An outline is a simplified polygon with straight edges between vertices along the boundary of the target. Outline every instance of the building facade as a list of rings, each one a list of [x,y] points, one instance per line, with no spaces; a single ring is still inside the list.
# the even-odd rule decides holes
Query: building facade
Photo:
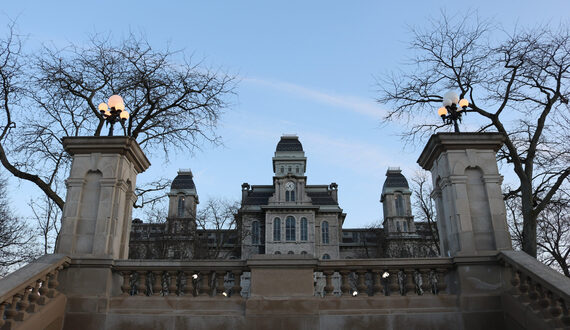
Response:
[[[380,200],[383,205],[384,219],[382,228],[342,229],[346,214],[339,205],[337,183],[310,185],[305,174],[307,161],[302,145],[297,136],[283,135],[277,145],[272,162],[274,176],[270,185],[258,185],[242,184],[242,196],[241,205],[235,216],[235,229],[199,229],[196,225],[196,209],[199,199],[190,170],[181,170],[173,181],[168,195],[169,201],[168,217],[164,223],[144,223],[138,219],[133,220],[130,239],[130,259],[155,259],[159,258],[192,259],[215,257],[247,259],[256,254],[294,254],[307,255],[320,259],[372,258],[385,257],[419,257],[436,256],[436,247],[425,224],[414,222],[411,206],[409,185],[399,168],[388,168]],[[217,253],[203,253],[204,248]]]

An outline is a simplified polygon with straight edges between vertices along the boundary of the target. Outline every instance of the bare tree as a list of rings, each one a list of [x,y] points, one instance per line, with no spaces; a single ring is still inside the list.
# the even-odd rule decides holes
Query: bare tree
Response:
[[[236,256],[240,254],[241,243],[243,236],[241,225],[238,219],[237,215],[239,208],[239,203],[217,198],[212,198],[205,202],[205,205],[197,211],[196,222],[197,235],[195,240],[194,257],[198,259],[209,259],[226,258],[232,255]]]
[[[559,271],[570,278],[570,202],[568,194],[565,189],[556,194],[553,200],[541,214],[537,220],[538,233],[537,238],[537,259],[549,266]],[[522,231],[523,223],[519,220],[522,212],[520,202],[513,198],[507,201],[507,217],[513,241],[513,247],[519,250],[522,246]]]
[[[60,49],[47,44],[40,50],[25,51],[22,41],[11,23],[6,37],[0,40],[0,162],[15,177],[33,182],[51,200],[62,210],[64,205],[63,192],[57,189],[70,167],[70,158],[62,148],[62,137],[74,136],[104,135],[104,120],[98,109],[98,104],[114,94],[122,95],[130,116],[122,128],[124,135],[134,137],[145,151],[168,156],[169,151],[176,149],[191,151],[205,141],[217,143],[219,138],[214,131],[219,117],[227,104],[227,99],[234,91],[234,77],[215,70],[211,70],[200,63],[194,64],[181,52],[155,49],[142,38],[132,35],[117,43],[108,38],[95,35],[84,45],[71,45]]]
[[[32,231],[23,219],[19,218],[12,214],[6,196],[6,182],[4,178],[0,178],[0,278],[4,276],[15,268],[17,268],[32,260],[40,254],[35,247],[36,245]]]
[[[37,225],[37,229],[42,239],[43,249],[43,254],[53,253],[56,245],[55,243],[58,236],[60,227],[61,211],[54,201],[50,199],[46,196],[42,196],[39,201],[32,199],[28,204],[33,213],[33,217]]]
[[[429,235],[431,241],[429,246],[437,248],[437,254],[441,255],[439,243],[439,236],[437,226],[435,208],[434,202],[430,195],[433,189],[429,181],[428,175],[426,171],[418,170],[411,179],[412,201],[412,206],[415,210],[415,218],[426,225]]]
[[[517,186],[506,193],[505,198],[518,197],[521,202],[523,222],[522,237],[522,249],[536,258],[537,252],[537,219],[547,207],[562,184],[567,181],[570,174],[570,146],[568,104],[570,81],[570,35],[566,25],[556,29],[541,27],[529,30],[517,30],[511,33],[493,34],[498,29],[488,21],[482,21],[476,18],[454,23],[444,13],[439,20],[433,20],[428,29],[413,28],[411,69],[379,79],[380,95],[378,101],[392,106],[386,119],[408,118],[413,125],[407,135],[412,142],[443,126],[434,115],[435,110],[442,101],[442,94],[449,89],[457,89],[461,98],[467,97],[471,104],[469,122],[479,126],[474,131],[498,131],[506,136],[505,147],[499,151],[498,158],[511,166],[517,179]],[[421,113],[429,113],[424,118]]]

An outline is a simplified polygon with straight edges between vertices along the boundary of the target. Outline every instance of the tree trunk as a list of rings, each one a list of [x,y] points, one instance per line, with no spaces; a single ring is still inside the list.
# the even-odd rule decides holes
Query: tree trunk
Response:
[[[521,189],[522,199],[521,197],[523,220],[522,245],[522,250],[531,256],[535,258],[537,257],[537,216],[533,209],[533,198],[532,189],[530,185],[521,184]]]

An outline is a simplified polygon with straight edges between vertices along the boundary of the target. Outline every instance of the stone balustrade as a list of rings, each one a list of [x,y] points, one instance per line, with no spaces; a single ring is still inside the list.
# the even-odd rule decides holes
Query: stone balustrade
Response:
[[[322,260],[318,262],[317,271],[323,274],[325,284],[321,293],[318,287],[315,290],[324,297],[339,296],[396,296],[423,295],[430,294],[435,295],[447,293],[447,276],[454,266],[451,258],[431,258],[429,259],[360,259],[338,260]]]
[[[122,275],[121,295],[126,296],[186,296],[190,297],[203,296],[242,297],[242,279],[249,270],[244,260],[217,260],[187,261],[183,262],[168,260],[116,260],[112,270]],[[243,295],[247,297],[247,291]]]
[[[542,319],[553,328],[565,328],[570,327],[570,314],[569,310],[570,302],[570,285],[567,278],[556,272],[554,272],[548,267],[522,252],[516,251],[502,251],[499,255],[499,261],[503,263],[510,273],[510,278],[509,283],[511,287],[508,294],[526,307],[527,311]]]
[[[62,255],[47,255],[7,276],[0,284],[0,329],[14,329],[34,315],[39,313],[52,301],[59,295],[58,288],[59,284],[58,279],[58,272],[69,265],[70,259]]]

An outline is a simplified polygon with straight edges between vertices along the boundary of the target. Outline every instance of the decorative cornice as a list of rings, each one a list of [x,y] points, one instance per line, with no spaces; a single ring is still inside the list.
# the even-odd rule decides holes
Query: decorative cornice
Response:
[[[93,137],[63,137],[63,147],[70,155],[99,153],[104,154],[118,154],[126,156],[129,161],[133,164],[137,172],[140,173],[144,172],[151,164],[143,152],[136,140],[130,137],[121,136],[99,137],[91,136]]]
[[[496,152],[502,147],[506,139],[505,135],[501,133],[438,133],[431,136],[417,161],[420,166],[426,170],[431,170],[434,162],[440,155],[442,153],[451,150],[482,149],[492,150]]]

